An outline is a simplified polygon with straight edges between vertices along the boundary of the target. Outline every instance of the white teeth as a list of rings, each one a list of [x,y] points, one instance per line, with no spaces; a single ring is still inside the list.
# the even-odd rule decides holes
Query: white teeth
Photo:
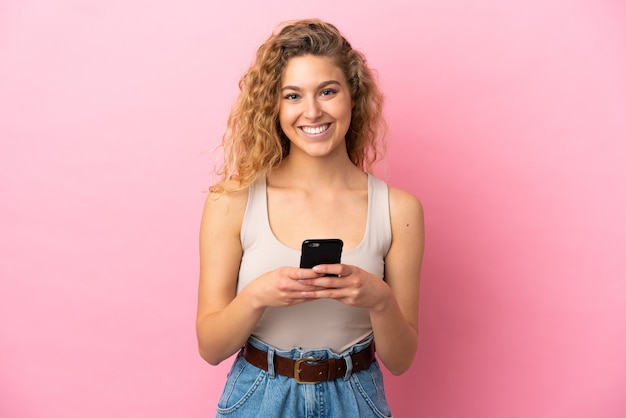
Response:
[[[329,128],[329,124],[328,124],[316,127],[302,127],[302,130],[307,134],[313,135],[322,133],[323,132]]]

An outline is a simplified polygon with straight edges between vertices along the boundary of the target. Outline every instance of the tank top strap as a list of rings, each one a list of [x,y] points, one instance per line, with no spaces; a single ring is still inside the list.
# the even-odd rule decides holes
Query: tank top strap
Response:
[[[382,180],[368,173],[368,193],[369,197],[368,219],[367,223],[365,241],[367,246],[372,246],[385,255],[386,255],[390,247],[392,238],[389,202],[389,192],[387,184]]]
[[[268,211],[267,207],[266,178],[262,177],[249,186],[248,200],[241,228],[241,239],[243,248],[248,248],[252,246],[255,241],[272,238],[273,237],[269,223]]]

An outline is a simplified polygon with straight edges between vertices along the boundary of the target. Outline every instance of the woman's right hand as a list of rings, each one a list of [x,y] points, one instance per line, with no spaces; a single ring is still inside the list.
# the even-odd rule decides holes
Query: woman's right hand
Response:
[[[305,302],[311,301],[310,298],[303,297],[303,292],[308,292],[320,290],[320,287],[308,284],[304,284],[300,282],[301,280],[317,278],[322,276],[311,269],[307,269],[292,267],[282,267],[266,273],[249,283],[241,292],[248,293],[248,297],[252,300],[253,307],[257,309],[263,309],[267,307],[283,307],[290,306]]]

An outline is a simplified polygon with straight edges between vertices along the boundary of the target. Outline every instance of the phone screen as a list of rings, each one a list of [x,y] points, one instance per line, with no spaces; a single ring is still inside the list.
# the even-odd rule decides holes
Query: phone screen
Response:
[[[320,264],[336,264],[341,262],[341,258],[343,243],[343,241],[339,239],[309,239],[302,242],[302,250],[300,264],[300,268],[311,268]]]

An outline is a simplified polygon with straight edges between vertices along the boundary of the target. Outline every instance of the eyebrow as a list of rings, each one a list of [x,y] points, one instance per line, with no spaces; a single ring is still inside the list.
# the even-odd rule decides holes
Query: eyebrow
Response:
[[[333,80],[329,80],[319,84],[316,89],[318,90],[328,86],[336,84],[336,85],[340,85],[339,81]],[[289,90],[300,91],[303,89],[297,86],[288,85],[281,88],[281,91],[285,90]]]

